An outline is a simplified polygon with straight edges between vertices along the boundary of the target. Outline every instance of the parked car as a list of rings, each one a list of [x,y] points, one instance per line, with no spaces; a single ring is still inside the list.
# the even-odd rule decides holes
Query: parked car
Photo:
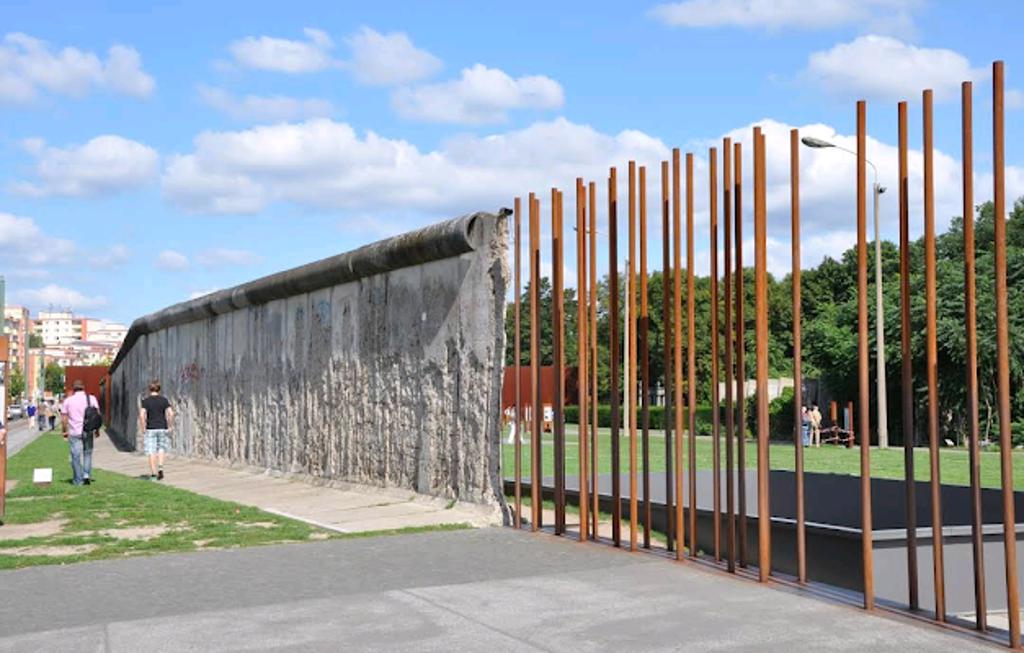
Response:
[[[25,411],[23,406],[19,404],[13,404],[8,407],[7,416],[8,420],[18,419],[25,416]]]

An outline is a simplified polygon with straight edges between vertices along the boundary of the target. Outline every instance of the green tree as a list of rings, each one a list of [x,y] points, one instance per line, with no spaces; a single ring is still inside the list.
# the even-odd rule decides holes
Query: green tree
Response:
[[[20,368],[14,367],[12,370],[8,380],[8,397],[10,401],[18,398],[25,392],[25,379],[22,371]]]
[[[55,394],[59,394],[64,392],[64,368],[56,362],[51,362],[46,365],[44,372],[44,386],[46,391]]]
[[[28,344],[29,348],[40,348],[44,346],[43,340],[41,335],[36,333],[30,333],[29,335]]]

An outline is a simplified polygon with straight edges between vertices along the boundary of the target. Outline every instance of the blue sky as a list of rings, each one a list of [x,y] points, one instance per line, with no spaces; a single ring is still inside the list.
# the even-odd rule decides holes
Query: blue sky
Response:
[[[5,2],[0,13],[0,241],[4,243],[8,300],[40,308],[53,305],[125,321],[202,292],[229,286],[450,216],[511,205],[513,196],[556,186],[569,189],[578,174],[597,181],[603,192],[608,165],[623,167],[631,156],[650,167],[650,193],[656,193],[658,164],[674,145],[696,153],[698,225],[706,225],[706,149],[728,134],[748,140],[753,123],[765,125],[769,151],[770,267],[781,273],[788,265],[788,128],[853,145],[854,101],[868,99],[870,156],[879,167],[882,183],[895,187],[896,100],[910,100],[910,147],[921,147],[920,90],[928,85],[936,91],[936,199],[940,226],[960,210],[959,81],[974,79],[977,200],[991,196],[990,63],[999,57],[1007,62],[1009,194],[1024,195],[1023,109],[1022,48],[1013,28],[1024,16],[1020,2],[953,3],[918,0],[777,0],[693,0],[675,3],[371,3],[174,3],[145,9],[140,3]],[[805,266],[853,243],[853,158],[839,152],[802,151]],[[883,237],[897,238],[895,192],[883,196]],[[920,174],[911,170],[912,220],[920,233]],[[708,259],[706,232],[696,239],[699,266]]]

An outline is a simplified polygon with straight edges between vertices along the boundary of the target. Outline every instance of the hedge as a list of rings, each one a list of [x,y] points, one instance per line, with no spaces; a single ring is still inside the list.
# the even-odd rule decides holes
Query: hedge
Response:
[[[698,435],[711,435],[712,421],[713,412],[711,407],[706,405],[698,405],[695,414],[697,424],[696,428]],[[663,430],[665,426],[666,412],[664,406],[649,406],[649,425],[651,429]],[[598,427],[611,427],[612,423],[611,414],[611,406],[603,404],[598,406]],[[564,408],[566,423],[579,424],[579,405],[571,405]],[[720,408],[720,418],[724,430],[725,418],[725,410]],[[642,426],[639,406],[636,410],[638,427]],[[620,425],[621,423],[621,416],[624,412],[620,406]]]

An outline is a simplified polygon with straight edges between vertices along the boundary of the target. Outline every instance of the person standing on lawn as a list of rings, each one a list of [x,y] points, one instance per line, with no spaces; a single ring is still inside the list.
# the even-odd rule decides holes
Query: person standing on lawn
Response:
[[[139,428],[144,431],[144,450],[148,457],[151,474],[150,480],[163,480],[164,476],[163,466],[165,454],[169,443],[169,435],[173,427],[174,413],[167,398],[161,394],[161,383],[154,378],[148,385],[149,395],[142,400],[139,413]]]
[[[83,381],[75,380],[72,385],[73,394],[64,400],[62,408],[62,417],[63,437],[68,440],[73,477],[71,482],[75,485],[90,485],[92,460],[93,441],[99,426],[92,422],[98,415],[99,404],[95,396],[86,394]],[[96,410],[88,411],[89,407]]]

